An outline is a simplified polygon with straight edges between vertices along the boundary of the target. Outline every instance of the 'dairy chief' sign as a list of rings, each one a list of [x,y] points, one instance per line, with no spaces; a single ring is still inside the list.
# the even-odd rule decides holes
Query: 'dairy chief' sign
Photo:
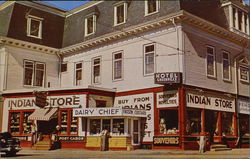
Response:
[[[250,116],[250,101],[248,100],[238,99],[238,104],[237,105],[238,109],[238,113],[247,114],[249,114]]]
[[[206,94],[204,95],[192,92],[187,92],[186,97],[187,106],[189,107],[202,108],[206,109],[223,111],[230,112],[235,112],[235,99],[233,98],[228,98],[224,97],[216,96],[210,94]]]
[[[51,107],[55,106],[64,107],[79,107],[79,105],[86,105],[86,95],[64,95],[60,96],[48,96],[46,100],[46,106],[51,106]],[[4,102],[4,105],[13,110],[28,109],[33,109],[37,108],[35,100],[35,97],[29,97],[25,98],[6,98]]]
[[[145,129],[145,133],[143,138],[143,142],[151,142],[153,141],[154,131],[154,114],[153,97],[153,93],[147,93],[145,94],[132,95],[126,96],[116,97],[115,99],[114,106],[117,107],[127,108],[134,109],[141,109],[146,110],[147,121],[146,122]]]

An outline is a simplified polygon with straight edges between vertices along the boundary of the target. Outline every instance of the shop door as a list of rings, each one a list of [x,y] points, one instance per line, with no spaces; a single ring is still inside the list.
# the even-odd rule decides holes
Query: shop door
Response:
[[[48,121],[37,121],[38,129],[38,133],[40,133],[44,136],[49,135],[55,130],[56,130],[56,126],[58,125],[58,119],[56,118],[54,118]]]
[[[217,136],[218,134],[217,121],[218,113],[217,111],[207,110],[206,109],[205,116],[205,131],[208,132],[209,138],[209,140],[212,144],[213,142],[214,136]]]
[[[133,133],[132,138],[133,144],[139,144],[139,135],[140,137],[139,130],[139,120],[133,120]]]

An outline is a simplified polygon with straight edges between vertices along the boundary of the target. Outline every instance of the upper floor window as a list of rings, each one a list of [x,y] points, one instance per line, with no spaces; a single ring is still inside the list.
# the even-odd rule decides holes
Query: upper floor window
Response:
[[[98,58],[94,58],[92,61],[92,71],[93,73],[92,78],[92,82],[96,84],[100,83],[101,81],[101,69],[100,71],[101,67],[101,59],[99,56]]]
[[[67,63],[62,63],[60,67],[61,67],[61,72],[67,72]]]
[[[85,36],[87,36],[95,33],[96,29],[96,15],[92,14],[94,15],[89,16],[85,18]]]
[[[249,16],[247,12],[247,11],[244,10],[234,6],[230,5],[229,7],[230,23],[230,27],[247,34],[249,34]]]
[[[40,87],[44,85],[45,66],[45,64],[40,62],[31,61],[25,60],[24,63],[24,85],[29,86],[40,86]]]
[[[114,25],[117,25],[122,24],[126,22],[127,14],[127,3],[120,3],[114,6]]]
[[[80,63],[75,63],[75,85],[77,86],[81,85],[82,79],[82,62],[78,62]]]
[[[146,0],[145,3],[145,15],[147,15],[155,13],[159,11],[159,1],[157,0]]]
[[[123,67],[122,69],[123,63],[123,56],[122,52],[118,52],[120,53],[114,53],[113,56],[113,80],[115,80],[122,79],[122,75]]]
[[[223,79],[226,80],[231,80],[231,76],[230,61],[230,54],[227,52],[223,51],[222,55],[222,59],[223,73]]]
[[[207,76],[214,77],[216,77],[216,65],[215,56],[215,52],[213,47],[207,46],[206,51],[207,61],[206,65],[207,63]]]
[[[28,36],[41,39],[42,37],[42,22],[43,18],[36,17],[31,15],[29,15],[27,19],[27,36]]]
[[[155,44],[148,44],[150,45],[145,45],[144,48],[144,75],[150,75],[154,73],[155,57]]]

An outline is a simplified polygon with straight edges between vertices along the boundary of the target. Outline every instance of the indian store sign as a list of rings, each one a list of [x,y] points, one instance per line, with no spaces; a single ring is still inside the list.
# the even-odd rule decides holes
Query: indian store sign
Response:
[[[116,97],[115,99],[114,106],[117,107],[133,109],[137,109],[139,110],[141,109],[146,111],[147,120],[146,120],[144,132],[143,142],[151,142],[153,141],[154,129],[154,115],[153,108],[154,110],[153,101],[153,93],[144,93],[146,94],[141,94],[124,96]]]
[[[205,93],[203,94],[196,93],[192,92],[188,92],[186,95],[186,102],[188,107],[201,108],[213,110],[223,111],[230,112],[235,112],[235,99],[233,98],[229,98],[217,96]]]
[[[247,114],[249,114],[250,116],[250,102],[248,98],[248,100],[238,99],[238,104],[237,105],[238,109],[238,113]]]
[[[178,94],[177,90],[175,91],[168,91],[157,93],[157,108],[173,107],[175,107],[179,105],[178,98]]]
[[[146,117],[146,111],[144,110],[132,109],[116,108],[118,107],[114,108],[113,107],[111,108],[85,108],[73,109],[73,116],[76,117],[91,117],[108,116],[120,116],[137,117]]]
[[[79,105],[85,105],[86,101],[85,99],[85,95],[67,95],[63,96],[48,96],[46,100],[46,106],[49,107],[58,107],[56,106],[63,107],[79,107]],[[36,104],[35,97],[32,97],[28,98],[6,98],[5,103],[5,105],[7,105],[9,109],[15,110],[18,109],[33,109],[37,108]]]

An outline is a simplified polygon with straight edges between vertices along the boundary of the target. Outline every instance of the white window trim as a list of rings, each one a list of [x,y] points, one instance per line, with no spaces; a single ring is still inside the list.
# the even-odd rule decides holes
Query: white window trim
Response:
[[[95,14],[91,14],[93,15],[90,15],[86,17],[85,18],[84,23],[85,21],[85,29],[84,32],[85,30],[84,34],[85,36],[89,36],[93,34],[95,34],[96,30],[96,18],[97,16]],[[88,23],[87,19],[89,18],[92,17],[93,19],[93,32],[88,34]]]
[[[27,20],[27,36],[35,38],[42,39],[42,24],[43,18],[37,17],[36,16],[28,15]],[[30,31],[31,27],[30,29],[31,25],[31,20],[34,20],[39,22],[39,29],[38,36],[31,35],[30,33],[31,29]]]
[[[150,76],[154,75],[156,67],[156,47],[155,43],[149,43],[151,44],[147,44],[143,46],[143,72],[144,76]],[[154,53],[154,69],[153,73],[148,73],[147,75],[146,70],[146,65],[145,58],[146,56],[144,55],[149,54],[151,53]],[[148,46],[151,46],[149,45],[154,45],[154,50],[155,51],[146,53],[146,49],[144,49]]]
[[[215,48],[212,46],[208,46],[207,44],[206,49],[206,60],[205,58],[206,62],[205,61],[206,65],[206,73],[207,77],[213,78],[217,78],[217,72],[216,61],[216,57]],[[213,59],[214,71],[214,75],[209,75],[208,72],[207,67],[208,69],[207,56],[208,58],[207,48],[209,48],[213,49],[213,53],[214,61]]]
[[[124,75],[123,77],[124,69],[124,62],[123,55],[124,57],[123,51],[117,51],[119,52],[114,52],[113,54],[113,58],[112,62],[113,60],[112,64],[113,64],[112,68],[113,76],[112,74],[113,78],[113,81],[118,81],[123,80]],[[122,63],[121,74],[121,78],[115,79],[115,72],[114,67],[115,69],[115,63],[116,61],[120,61],[120,59]],[[118,54],[121,53],[122,54],[122,58],[117,60],[115,59],[115,55]]]
[[[226,51],[222,51],[222,79],[225,81],[231,82],[232,78],[231,80],[231,60],[230,53]],[[223,68],[224,60],[223,55],[224,53],[228,55],[228,60],[229,68],[228,72],[229,70],[229,79],[225,78],[224,75],[224,66]]]
[[[40,87],[44,87],[45,85],[46,68],[46,64],[42,62],[40,62],[29,60],[24,60],[23,75],[23,86],[28,88],[28,87],[32,88],[33,87],[38,87],[36,88]],[[36,86],[34,85],[36,74],[36,64],[43,64],[44,66],[44,73],[43,77],[42,86]],[[25,66],[25,62],[29,62],[33,63],[33,70],[32,68],[33,73],[32,74],[32,78],[31,85],[28,85],[24,84],[25,78],[25,68],[26,68]]]
[[[92,71],[92,76],[91,74],[92,80],[92,84],[101,84],[101,80],[102,68],[101,70],[102,66],[102,60],[101,56],[96,57],[92,58],[92,69],[91,67]],[[95,83],[94,80],[94,65],[95,67],[94,62],[95,59],[100,59],[100,65],[99,63],[100,67],[100,81]]]
[[[145,10],[144,8],[145,12],[144,16],[148,16],[159,12],[160,8],[160,1],[158,0],[156,0],[156,11],[151,13],[148,13],[148,0],[145,0]]]
[[[123,3],[119,3],[114,6],[114,26],[118,26],[126,23],[127,17],[127,11],[128,7],[126,6],[128,6],[126,2],[121,2]],[[117,23],[117,7],[122,6],[123,4],[124,8],[124,21],[121,23]]]
[[[81,61],[79,62],[75,62],[74,67],[74,86],[81,86],[83,81],[83,62]],[[80,84],[77,84],[76,77],[76,72],[77,70],[81,70],[81,75],[82,79],[80,80]],[[82,64],[82,68],[78,69],[76,67],[77,64]]]
[[[246,83],[250,83],[250,66],[248,66],[240,64],[238,69],[239,75],[239,80],[242,82]],[[248,80],[241,79],[241,70],[240,70],[242,67],[248,69]]]

